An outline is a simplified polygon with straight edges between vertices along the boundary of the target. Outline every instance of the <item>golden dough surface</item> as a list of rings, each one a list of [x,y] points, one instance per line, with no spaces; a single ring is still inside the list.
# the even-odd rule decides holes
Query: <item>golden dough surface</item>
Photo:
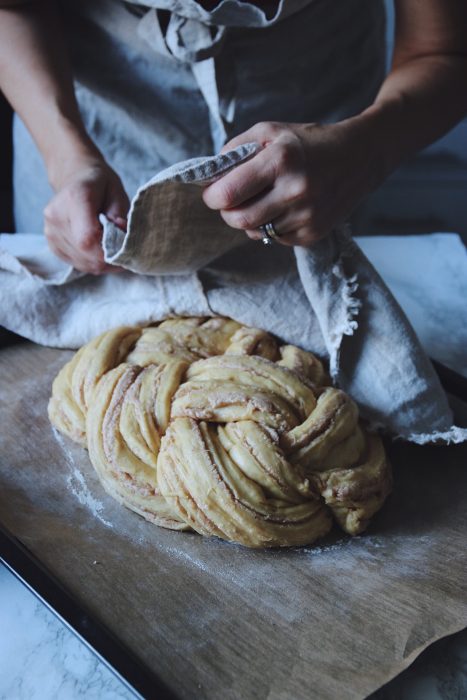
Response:
[[[328,533],[334,520],[348,534],[359,534],[382,505],[391,488],[391,470],[381,440],[360,426],[357,405],[343,392],[333,387],[321,362],[312,353],[281,343],[263,330],[246,327],[228,318],[172,318],[150,327],[119,327],[106,332],[82,347],[55,377],[48,411],[51,422],[61,432],[88,449],[92,463],[106,491],[118,501],[161,527],[192,531],[253,547],[295,546],[309,544]]]

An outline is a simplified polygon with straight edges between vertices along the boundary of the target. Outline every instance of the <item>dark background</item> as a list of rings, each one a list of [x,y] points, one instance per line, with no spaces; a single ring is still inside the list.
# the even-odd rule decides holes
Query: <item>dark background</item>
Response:
[[[12,118],[11,111],[1,92],[0,95],[0,232],[13,232],[12,201],[12,186],[11,182],[12,166],[11,122]]]

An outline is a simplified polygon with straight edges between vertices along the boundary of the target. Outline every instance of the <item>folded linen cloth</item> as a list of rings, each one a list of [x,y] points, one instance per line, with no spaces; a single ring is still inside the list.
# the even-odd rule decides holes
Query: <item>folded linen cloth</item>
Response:
[[[47,249],[28,251],[27,257],[13,254],[25,237],[16,233],[7,244],[3,235],[0,257],[0,324],[40,344],[72,348],[78,347],[100,332],[117,325],[147,323],[175,315],[226,315],[246,324],[261,327],[284,340],[328,357],[332,379],[356,400],[363,416],[372,424],[411,441],[422,443],[438,440],[456,442],[467,440],[467,429],[453,426],[452,414],[440,383],[414,332],[394,297],[344,226],[309,249],[278,246],[264,247],[231,230],[202,203],[200,186],[209,183],[258,151],[257,144],[247,144],[223,155],[182,162],[158,174],[138,191],[131,205],[127,234],[104,219],[103,245],[106,262],[124,267],[129,272],[92,278],[58,262]]]

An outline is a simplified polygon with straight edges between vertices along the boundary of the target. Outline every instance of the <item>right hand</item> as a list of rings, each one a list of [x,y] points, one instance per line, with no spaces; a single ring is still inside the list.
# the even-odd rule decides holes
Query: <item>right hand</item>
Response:
[[[78,164],[57,189],[56,193],[44,210],[45,233],[49,246],[56,255],[82,272],[98,275],[107,272],[119,272],[121,268],[105,263],[101,245],[102,235],[102,228],[98,218],[99,214],[103,213],[120,228],[126,229],[129,201],[119,177],[102,159],[91,159]]]

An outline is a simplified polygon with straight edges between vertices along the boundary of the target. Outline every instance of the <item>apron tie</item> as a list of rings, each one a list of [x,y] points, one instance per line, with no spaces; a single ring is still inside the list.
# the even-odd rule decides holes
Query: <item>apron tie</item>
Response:
[[[233,123],[235,100],[233,94],[223,95],[219,93],[215,59],[223,45],[226,35],[226,27],[206,24],[198,20],[185,17],[171,12],[168,24],[164,29],[161,25],[157,10],[151,9],[141,19],[138,26],[138,33],[156,52],[190,65],[194,77],[209,110],[211,122],[211,133],[215,151],[219,151],[227,140],[226,126]],[[226,81],[227,85],[231,86],[233,81]]]

